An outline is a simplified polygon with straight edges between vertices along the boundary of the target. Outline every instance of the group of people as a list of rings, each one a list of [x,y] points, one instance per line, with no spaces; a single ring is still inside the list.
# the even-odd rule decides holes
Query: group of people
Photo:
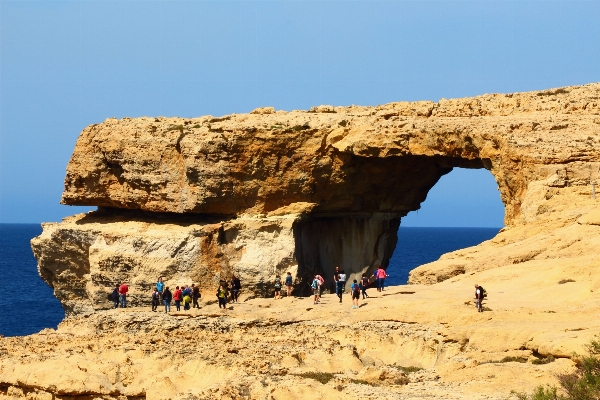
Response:
[[[239,303],[239,296],[241,289],[241,282],[239,278],[235,275],[233,275],[229,285],[227,283],[225,280],[220,280],[219,287],[217,290],[216,295],[218,300],[219,308],[224,308],[222,309],[227,310],[227,303],[231,294],[231,303]]]
[[[165,314],[170,312],[171,302],[175,302],[176,311],[180,311],[182,303],[184,311],[192,308],[200,308],[198,301],[201,297],[200,288],[194,284],[181,286],[176,286],[174,293],[163,283],[163,278],[159,277],[152,293],[152,311],[157,311],[160,304],[164,305]],[[224,280],[220,281],[216,294],[220,308],[227,310],[227,302],[238,303],[241,289],[241,280],[234,274],[229,284]],[[358,309],[361,295],[363,300],[370,296],[366,293],[372,280],[364,273],[359,283],[355,278],[350,288],[353,309]],[[129,289],[125,283],[121,282],[115,286],[109,298],[113,301],[114,308],[127,308],[127,296]],[[291,296],[293,285],[292,274],[288,271],[284,282],[278,274],[273,282],[275,299],[281,299],[282,287],[285,283],[287,296]],[[335,291],[341,304],[346,288],[346,276],[345,271],[336,266],[333,278],[335,285]],[[319,304],[325,281],[323,277],[317,274],[313,278],[311,285],[314,297],[314,304]],[[383,291],[385,280],[388,276],[383,268],[379,266],[372,276],[375,280],[378,291]],[[475,283],[475,304],[478,312],[483,312],[482,302],[487,295],[486,291],[479,285]]]
[[[366,291],[369,288],[371,280],[366,274],[362,274],[360,283],[354,278],[351,288],[352,302],[352,309],[359,309],[359,300],[362,293],[362,298],[364,299],[369,297]],[[340,269],[340,268],[336,266],[333,278],[335,285],[335,291],[340,303],[342,303],[343,295],[346,290],[346,283],[347,277],[345,271]],[[319,304],[324,283],[325,282],[321,275],[316,274],[313,278],[311,285],[314,296],[314,304]],[[385,280],[388,276],[385,271],[380,265],[372,275],[375,279],[378,291],[383,291]]]
[[[113,301],[114,308],[127,308],[127,299],[128,287],[125,283],[119,282],[115,287],[111,295],[109,295],[109,299]]]

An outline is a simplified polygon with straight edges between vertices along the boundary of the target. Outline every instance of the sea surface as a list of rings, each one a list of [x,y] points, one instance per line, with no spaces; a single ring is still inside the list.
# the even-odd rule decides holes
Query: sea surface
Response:
[[[38,275],[36,262],[30,246],[30,240],[41,233],[41,226],[37,224],[0,224],[0,275],[2,279],[2,293],[0,297],[0,335],[13,336],[27,335],[48,327],[55,328],[64,317],[64,312],[59,302],[53,295],[53,291]],[[387,270],[389,277],[386,281],[386,285],[406,284],[409,271],[418,266],[438,259],[442,254],[455,250],[476,245],[495,236],[500,228],[420,228],[400,227],[398,234],[398,243]]]

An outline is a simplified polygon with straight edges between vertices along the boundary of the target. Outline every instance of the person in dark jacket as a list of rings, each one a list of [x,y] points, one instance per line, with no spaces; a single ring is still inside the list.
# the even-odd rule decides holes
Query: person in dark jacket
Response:
[[[241,288],[241,283],[239,278],[234,275],[233,276],[231,282],[231,288],[230,286],[232,302],[237,303],[238,303],[238,299]]]
[[[168,287],[166,287],[163,293],[163,301],[165,308],[165,313],[170,312],[170,305],[172,298],[172,294]]]
[[[156,286],[152,294],[152,311],[154,312],[156,311],[159,304],[159,301],[160,295]]]
[[[483,312],[482,302],[484,298],[484,289],[480,286],[477,284],[475,284],[475,291],[476,305],[478,312]]]
[[[192,284],[191,287],[192,288],[192,292],[193,308],[200,308],[198,302],[198,300],[201,296],[199,286],[195,286],[195,284]]]
[[[120,302],[119,295],[119,290],[120,284],[117,284],[112,293],[112,299],[114,303],[114,307],[115,309],[119,307],[119,300]]]

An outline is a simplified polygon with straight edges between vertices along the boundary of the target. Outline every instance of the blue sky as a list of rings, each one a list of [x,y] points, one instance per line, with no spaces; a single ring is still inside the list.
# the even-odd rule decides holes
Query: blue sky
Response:
[[[108,117],[221,115],[248,111],[264,105],[286,110],[304,109],[321,104],[347,105],[351,104],[372,105],[401,100],[435,100],[497,92],[525,91],[600,81],[600,2],[432,1],[405,2],[231,1],[203,2],[181,1],[0,1],[0,222],[52,222],[82,209],[59,205],[65,170],[79,132],[89,124],[101,122]],[[433,189],[420,211],[402,221],[404,226],[501,226],[503,211],[493,179],[487,170],[451,172]]]

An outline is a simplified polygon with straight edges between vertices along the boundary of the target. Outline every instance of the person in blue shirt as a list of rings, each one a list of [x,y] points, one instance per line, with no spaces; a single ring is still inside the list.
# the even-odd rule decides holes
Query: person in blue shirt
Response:
[[[162,277],[159,277],[158,280],[155,285],[159,294],[160,301],[162,302],[163,298],[164,285]]]

